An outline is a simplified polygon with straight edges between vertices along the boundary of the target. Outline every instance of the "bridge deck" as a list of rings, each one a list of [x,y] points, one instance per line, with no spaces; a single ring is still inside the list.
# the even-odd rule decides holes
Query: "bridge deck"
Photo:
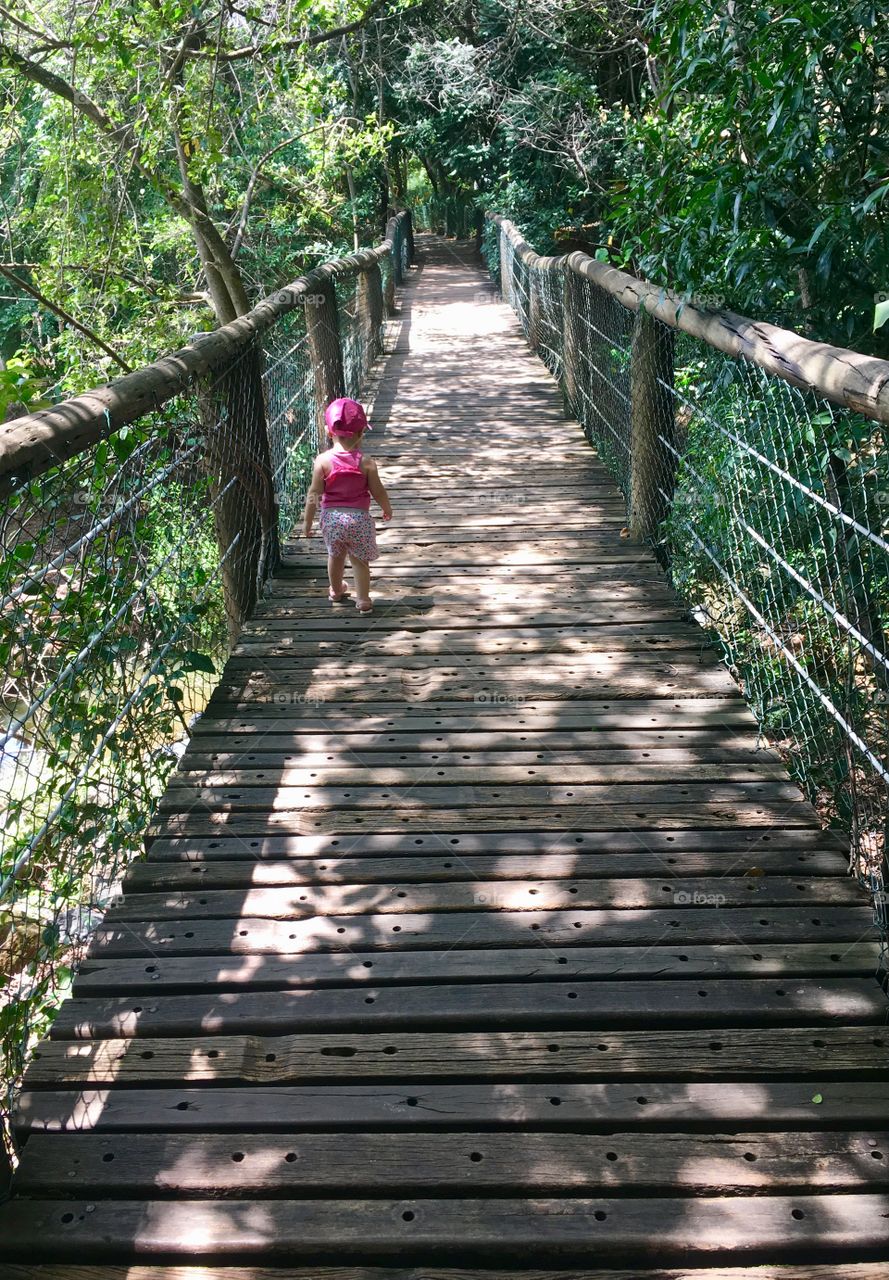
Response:
[[[232,658],[161,805],[147,862],[134,868],[27,1079],[17,1119],[24,1150],[15,1196],[0,1213],[4,1276],[87,1280],[282,1276],[335,1278],[482,1275],[486,1265],[534,1280],[569,1265],[598,1280],[677,1276],[693,1269],[770,1263],[769,1277],[877,1278],[889,1256],[889,1037],[869,905],[848,877],[841,839],[825,832],[774,754],[757,748],[756,725],[729,676],[679,609],[649,552],[624,538],[621,498],[574,423],[564,421],[559,392],[463,249],[429,239],[377,397],[374,451],[395,498],[396,519],[382,531],[374,616],[327,604],[319,543],[296,545]]]

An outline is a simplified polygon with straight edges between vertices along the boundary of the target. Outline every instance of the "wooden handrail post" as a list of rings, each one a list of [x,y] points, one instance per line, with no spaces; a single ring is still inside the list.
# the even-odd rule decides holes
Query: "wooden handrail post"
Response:
[[[328,278],[319,283],[305,299],[306,315],[306,326],[314,377],[316,407],[323,437],[323,417],[326,406],[332,401],[345,395],[345,383],[338,311],[333,281]]]
[[[578,318],[580,307],[581,282],[567,262],[563,268],[562,303],[562,387],[565,417],[581,417],[579,406],[576,407],[580,374],[580,358],[578,342]]]
[[[671,504],[675,482],[676,458],[664,441],[673,446],[675,439],[675,410],[671,390],[674,380],[675,333],[641,309],[635,317],[631,349],[630,384],[630,467],[629,526],[633,535],[639,539],[654,540]]]
[[[540,305],[540,271],[530,266],[527,269],[528,311],[528,325],[527,340],[531,349],[535,354],[539,349]]]
[[[395,297],[395,283],[393,271],[389,270],[384,290],[384,299],[386,314],[389,318],[396,314]]]
[[[363,350],[365,354],[365,365],[362,372],[365,373],[381,348],[381,332],[384,314],[384,303],[381,272],[378,262],[359,274],[356,285],[357,297],[357,310],[359,319]]]
[[[409,265],[413,265],[416,261],[412,210],[408,209],[404,211],[403,219],[404,231],[408,249],[407,261]]]
[[[512,256],[506,251],[507,245],[506,238],[500,230],[499,233],[500,292],[502,300],[512,306],[512,283],[511,272]]]
[[[209,479],[216,538],[219,547],[229,640],[233,645],[257,601],[263,580],[277,566],[280,556],[277,503],[272,472],[267,416],[262,377],[262,352],[256,340],[240,353],[224,373],[199,390],[198,399],[205,443],[205,465]]]

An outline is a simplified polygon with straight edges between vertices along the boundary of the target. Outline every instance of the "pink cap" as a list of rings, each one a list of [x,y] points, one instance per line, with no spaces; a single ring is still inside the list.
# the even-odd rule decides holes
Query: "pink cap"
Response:
[[[331,402],[325,409],[325,421],[328,431],[334,435],[357,435],[366,430],[371,430],[364,410],[360,403],[350,398],[340,398]]]

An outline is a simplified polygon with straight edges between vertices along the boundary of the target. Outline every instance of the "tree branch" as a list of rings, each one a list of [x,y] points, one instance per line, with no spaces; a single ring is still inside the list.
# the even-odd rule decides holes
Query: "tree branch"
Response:
[[[361,28],[387,6],[390,0],[374,0],[359,18],[350,23],[322,32],[314,34],[306,33],[300,36],[277,41],[272,41],[267,45],[253,44],[237,49],[219,52],[218,56],[219,60],[228,62],[242,59],[259,57],[265,54],[273,54],[294,49],[316,46],[337,39]],[[187,55],[192,58],[205,59],[216,57],[216,53],[209,53],[205,51],[189,51]]]
[[[303,133],[293,136],[278,144],[266,152],[258,161],[251,174],[245,194],[234,240],[231,251],[232,260],[236,258],[242,243],[250,208],[257,183],[265,163],[275,154],[306,135]],[[314,129],[306,132],[314,132]]]
[[[61,319],[83,334],[97,345],[120,366],[125,373],[133,372],[131,368],[101,337],[88,327],[77,320],[73,316],[51,300],[29,283],[23,280],[5,266],[0,263],[0,273],[5,277],[25,291]]]
[[[42,40],[47,48],[63,48],[66,42],[59,40],[47,31],[31,26],[13,13],[4,5],[0,5],[0,16],[4,17],[21,30]]]
[[[27,58],[0,40],[0,62],[5,62],[28,79],[67,101],[96,125],[105,136],[123,145],[130,155],[135,168],[192,228],[196,238],[200,235],[223,274],[233,268],[227,246],[204,205],[201,192],[194,188],[195,200],[191,199],[192,188],[187,179],[187,168],[183,178],[183,194],[167,179],[143,161],[141,147],[129,125],[117,125],[99,105],[61,77]],[[235,299],[236,313],[242,313],[250,308],[241,289],[240,296]],[[237,282],[226,280],[237,290]]]

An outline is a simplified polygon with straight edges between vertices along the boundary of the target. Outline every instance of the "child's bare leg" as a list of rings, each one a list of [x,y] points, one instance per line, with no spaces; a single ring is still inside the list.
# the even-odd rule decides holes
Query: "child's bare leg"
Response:
[[[370,606],[370,584],[371,578],[369,564],[359,559],[350,553],[349,557],[355,579],[356,603],[359,608]]]
[[[328,554],[328,570],[331,598],[342,596],[345,590],[343,576],[346,556],[346,552],[336,555]]]

